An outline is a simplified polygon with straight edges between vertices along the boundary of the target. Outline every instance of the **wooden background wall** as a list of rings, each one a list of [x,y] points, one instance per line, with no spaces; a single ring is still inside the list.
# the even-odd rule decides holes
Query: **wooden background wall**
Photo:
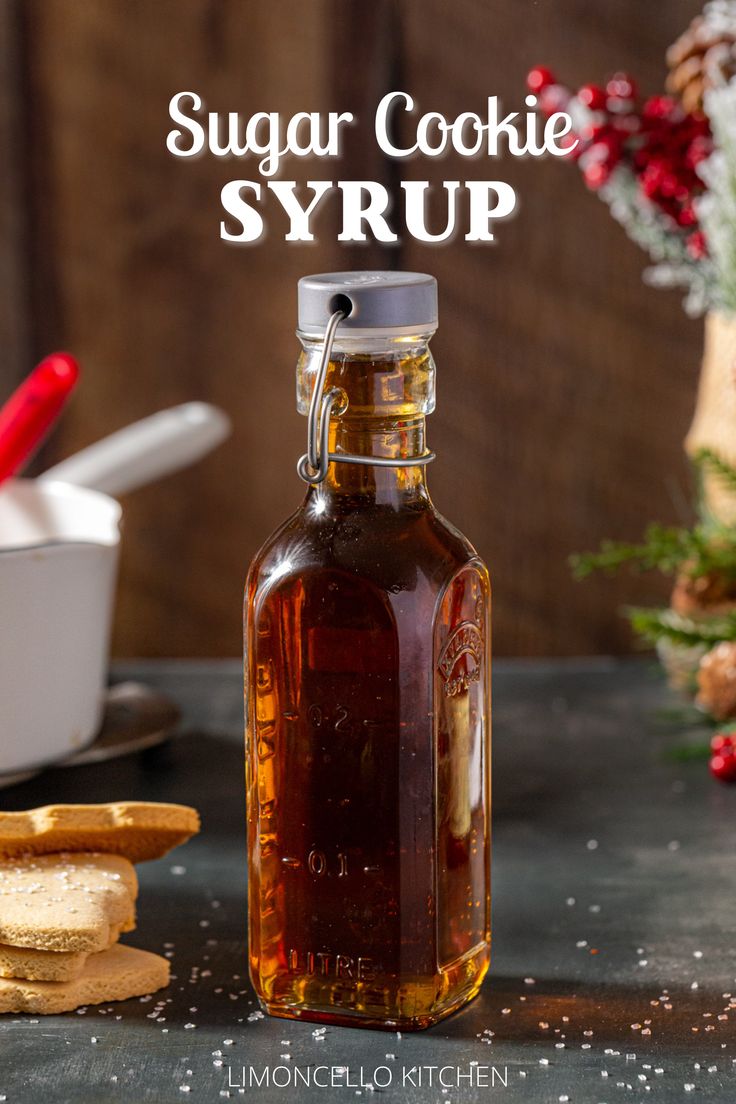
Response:
[[[85,379],[62,425],[35,465],[41,467],[158,408],[199,397],[223,405],[236,424],[232,441],[197,467],[128,497],[115,650],[124,655],[219,655],[239,652],[241,588],[249,559],[261,541],[300,499],[294,461],[303,449],[305,424],[294,412],[295,281],[306,272],[355,267],[403,267],[432,271],[440,279],[441,327],[434,344],[439,366],[439,403],[429,437],[440,458],[430,472],[434,500],[474,541],[495,575],[497,654],[564,654],[626,651],[632,643],[616,607],[664,596],[659,581],[644,578],[574,584],[565,557],[607,535],[634,539],[649,519],[675,520],[687,510],[687,472],[680,447],[694,401],[703,326],[683,317],[677,294],[647,290],[639,281],[644,259],[566,164],[528,159],[486,163],[453,158],[402,165],[402,173],[436,180],[501,177],[519,189],[520,213],[502,226],[494,247],[465,244],[338,247],[334,213],[321,219],[319,245],[284,244],[281,220],[264,243],[232,247],[218,240],[220,186],[243,170],[233,162],[175,160],[165,150],[168,99],[177,91],[196,89],[212,110],[352,110],[363,121],[338,164],[288,163],[288,177],[374,178],[395,186],[398,169],[382,160],[371,138],[373,110],[385,90],[410,90],[422,110],[481,110],[488,94],[498,94],[510,110],[523,107],[525,71],[539,61],[550,65],[570,84],[599,79],[622,67],[636,74],[647,92],[661,89],[664,49],[698,10],[698,0],[596,0],[155,0],[5,0],[0,8],[0,303],[2,395],[45,351],[66,346],[82,360]]]

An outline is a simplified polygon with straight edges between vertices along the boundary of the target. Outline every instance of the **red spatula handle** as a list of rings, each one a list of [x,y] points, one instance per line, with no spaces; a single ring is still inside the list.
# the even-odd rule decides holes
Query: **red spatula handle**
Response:
[[[53,424],[74,387],[79,375],[79,365],[68,353],[60,352],[49,355],[37,366],[0,409],[0,482],[17,472],[41,443]]]

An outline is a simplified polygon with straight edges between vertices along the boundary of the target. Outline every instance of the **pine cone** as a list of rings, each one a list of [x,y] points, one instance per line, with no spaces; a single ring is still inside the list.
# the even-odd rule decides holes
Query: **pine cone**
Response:
[[[693,618],[720,616],[733,612],[736,608],[736,579],[716,572],[694,577],[683,571],[677,578],[672,592],[670,604],[673,610],[680,615]]]
[[[703,110],[703,98],[708,89],[736,75],[736,0],[712,0],[705,7],[702,15],[695,18],[687,29],[667,51],[667,61],[670,71],[666,84],[667,91],[679,97],[686,111],[693,112]]]
[[[701,659],[697,676],[698,690],[697,703],[717,720],[722,721],[736,717],[736,642],[725,641],[718,644]]]

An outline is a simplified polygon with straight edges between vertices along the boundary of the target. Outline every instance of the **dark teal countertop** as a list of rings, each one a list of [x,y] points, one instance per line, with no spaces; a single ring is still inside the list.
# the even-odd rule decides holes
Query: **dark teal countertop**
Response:
[[[134,677],[166,691],[183,709],[182,733],[164,747],[101,765],[50,772],[0,794],[0,807],[17,810],[54,801],[159,800],[191,803],[202,812],[202,834],[161,861],[140,865],[139,927],[125,941],[170,956],[176,979],[164,994],[56,1017],[0,1016],[0,1099],[12,1104],[52,1101],[118,1102],[247,1099],[268,1103],[315,1098],[336,1104],[371,1101],[461,1104],[478,1101],[612,1104],[617,1101],[733,1101],[736,1097],[736,790],[713,782],[703,761],[679,761],[667,753],[676,745],[707,738],[666,713],[678,705],[649,661],[498,662],[494,677],[494,965],[480,996],[471,1006],[426,1032],[412,1035],[327,1027],[260,1017],[247,977],[245,950],[245,831],[240,666],[237,661],[118,663],[114,679]],[[246,1086],[252,1069],[260,1083],[239,1092],[245,1068]],[[266,1086],[263,1069],[283,1087]],[[170,1001],[154,1016],[159,999]]]

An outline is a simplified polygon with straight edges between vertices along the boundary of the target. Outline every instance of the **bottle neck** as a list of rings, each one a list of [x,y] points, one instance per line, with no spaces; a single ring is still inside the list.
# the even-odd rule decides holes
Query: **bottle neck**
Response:
[[[320,484],[310,486],[306,500],[327,506],[333,499],[342,504],[378,504],[400,508],[430,503],[426,479],[426,465],[409,464],[395,467],[375,464],[360,464],[348,462],[331,462],[325,480]],[[415,415],[407,418],[365,417],[333,419],[330,433],[330,452],[342,452],[360,456],[393,459],[410,459],[425,452],[425,415]]]
[[[411,464],[411,458],[425,454],[425,416],[434,409],[434,364],[428,345],[430,334],[419,334],[412,337],[387,335],[354,337],[348,334],[335,339],[326,373],[323,394],[333,389],[338,394],[329,423],[329,453],[347,453],[362,457],[410,461],[404,466],[386,466],[374,463],[331,462],[324,482],[310,486],[306,501],[315,503],[322,512],[333,499],[345,510],[358,505],[381,504],[397,508],[430,504],[424,465]],[[323,351],[323,340],[300,335],[304,349],[297,368],[297,395],[299,412],[308,414],[318,369]]]

